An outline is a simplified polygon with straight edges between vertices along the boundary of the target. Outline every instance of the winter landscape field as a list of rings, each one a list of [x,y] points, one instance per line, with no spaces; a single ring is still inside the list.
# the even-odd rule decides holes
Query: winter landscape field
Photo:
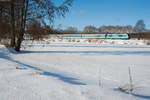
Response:
[[[143,44],[108,44],[76,42],[32,42],[24,42],[22,49],[19,53],[15,51],[0,44],[0,100],[150,100],[150,60],[150,46]],[[132,85],[133,91],[131,92],[127,90],[130,88],[130,79],[132,76]],[[130,74],[128,73],[130,68]]]
[[[150,12],[150,0],[0,0],[0,100],[150,100]]]

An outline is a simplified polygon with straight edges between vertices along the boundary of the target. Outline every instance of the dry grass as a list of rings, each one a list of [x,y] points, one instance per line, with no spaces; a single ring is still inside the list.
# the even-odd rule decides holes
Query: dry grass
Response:
[[[0,44],[2,45],[9,46],[10,40],[6,39],[2,39],[4,40],[0,40]]]

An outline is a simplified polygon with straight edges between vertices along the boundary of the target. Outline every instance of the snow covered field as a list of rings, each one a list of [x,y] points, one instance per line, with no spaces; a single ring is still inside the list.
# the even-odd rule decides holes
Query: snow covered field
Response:
[[[108,44],[82,43],[52,42],[49,44],[30,44],[24,43],[29,46],[24,46],[23,50],[19,53],[12,50],[1,45],[0,48],[0,100],[150,100],[150,46],[142,45],[133,45],[128,44],[124,45],[120,44]],[[134,90],[132,94],[119,90],[119,88],[128,85],[129,81],[129,77],[128,70],[129,66],[131,68],[131,72],[133,80],[133,84]]]

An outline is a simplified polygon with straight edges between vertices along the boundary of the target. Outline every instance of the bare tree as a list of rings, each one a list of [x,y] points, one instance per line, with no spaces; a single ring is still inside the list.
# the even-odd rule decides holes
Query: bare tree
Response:
[[[89,25],[90,26],[86,26],[83,31],[85,33],[97,33],[98,30],[97,29],[95,26]]]
[[[99,28],[98,29],[99,33],[123,33],[121,34],[126,33],[131,33],[133,31],[132,26],[128,25],[129,26],[117,26],[119,25],[115,26],[110,25],[108,26],[103,26]]]
[[[75,27],[70,26],[66,28],[63,32],[64,33],[70,34],[74,34],[78,32],[77,28]]]
[[[134,32],[137,33],[143,32],[147,29],[145,29],[146,25],[144,24],[144,20],[140,19],[142,20],[138,20],[134,28]]]
[[[9,8],[10,13],[8,13],[10,20],[11,21],[7,23],[10,23],[11,27],[11,42],[10,46],[14,48],[15,48],[16,51],[20,51],[21,43],[22,43],[24,34],[26,30],[26,24],[31,20],[35,19],[40,21],[45,19],[50,22],[48,23],[51,24],[57,16],[63,16],[64,18],[65,13],[69,11],[69,7],[72,5],[72,1],[74,0],[65,0],[59,5],[54,5],[56,4],[51,1],[53,0],[6,0],[2,2],[7,2],[7,5],[4,5],[3,3],[1,7],[1,0],[0,3],[0,19],[3,12],[3,8],[2,6],[6,7],[8,6],[10,9]]]
[[[10,21],[9,23],[10,19],[9,21],[9,16],[10,10],[9,12],[10,8],[10,7],[6,5],[9,5],[9,2],[7,1],[0,1],[0,39],[4,38],[8,38],[9,37],[10,29]]]

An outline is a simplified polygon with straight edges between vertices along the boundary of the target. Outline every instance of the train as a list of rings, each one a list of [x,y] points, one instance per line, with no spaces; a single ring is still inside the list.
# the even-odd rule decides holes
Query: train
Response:
[[[126,34],[60,34],[50,35],[50,37],[54,37],[66,39],[130,39],[130,38],[129,34],[125,33]]]

